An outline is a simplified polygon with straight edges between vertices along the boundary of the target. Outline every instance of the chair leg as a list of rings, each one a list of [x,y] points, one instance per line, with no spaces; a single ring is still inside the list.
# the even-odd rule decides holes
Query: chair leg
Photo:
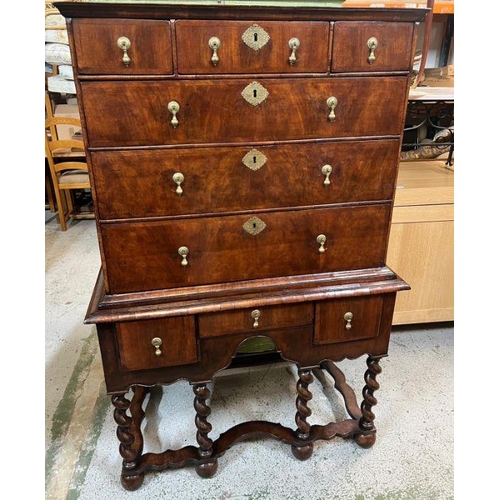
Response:
[[[58,210],[58,217],[61,227],[62,231],[66,231],[67,228],[66,223],[66,212],[65,208],[66,206],[64,193],[61,193],[60,189],[55,188],[55,192],[56,202]]]

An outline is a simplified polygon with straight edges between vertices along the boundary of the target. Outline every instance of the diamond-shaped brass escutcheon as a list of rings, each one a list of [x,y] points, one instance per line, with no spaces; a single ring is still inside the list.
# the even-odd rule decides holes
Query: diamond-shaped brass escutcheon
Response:
[[[262,153],[256,149],[252,149],[243,157],[242,161],[245,166],[254,171],[260,169],[267,161],[267,157]]]
[[[244,88],[242,92],[242,96],[246,101],[254,106],[256,106],[260,104],[267,99],[269,93],[266,88],[261,85],[260,83],[256,82],[252,82]]]
[[[269,34],[262,28],[258,25],[254,24],[247,29],[242,35],[242,39],[245,44],[252,49],[256,51],[260,49],[265,46],[270,39]]]
[[[248,233],[252,235],[256,235],[263,231],[266,227],[266,225],[262,220],[257,217],[254,216],[247,220],[243,225],[243,229]]]

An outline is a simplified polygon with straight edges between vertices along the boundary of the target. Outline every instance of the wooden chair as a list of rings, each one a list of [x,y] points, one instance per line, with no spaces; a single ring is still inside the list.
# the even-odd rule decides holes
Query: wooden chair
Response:
[[[91,189],[89,178],[88,167],[85,160],[83,141],[77,139],[59,140],[57,136],[57,125],[69,125],[81,128],[80,120],[76,118],[60,116],[45,119],[45,148],[55,195],[59,220],[63,231],[67,229],[67,221],[71,218],[94,218],[94,213],[82,214],[75,214],[72,195],[73,190]]]

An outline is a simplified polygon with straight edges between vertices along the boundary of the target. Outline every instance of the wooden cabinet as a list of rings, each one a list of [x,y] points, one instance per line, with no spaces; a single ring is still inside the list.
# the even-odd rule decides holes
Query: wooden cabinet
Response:
[[[208,477],[216,473],[218,458],[235,442],[247,436],[270,436],[289,444],[295,457],[305,461],[312,453],[315,440],[351,436],[363,448],[375,444],[373,391],[378,388],[379,360],[387,354],[396,294],[409,286],[385,263],[416,27],[426,10],[354,10],[307,6],[300,7],[204,5],[186,0],[186,6],[173,2],[63,2],[58,5],[68,21],[96,213],[102,267],[85,322],[97,325],[107,390],[112,396],[123,464],[121,480],[126,489],[138,489],[148,471],[195,465],[199,476]],[[212,441],[208,384],[219,370],[227,368],[250,339],[267,339],[275,360],[294,362],[298,369],[295,430],[273,422],[244,422]],[[151,386],[186,380],[193,386],[197,445],[160,454],[142,453],[142,405]],[[349,415],[344,421],[312,426],[308,421],[313,369],[323,369],[335,379]],[[368,356],[361,407],[333,362]]]
[[[400,166],[388,251],[387,262],[411,287],[410,291],[398,295],[393,322],[398,325],[405,324],[450,321],[454,320],[454,171],[446,166],[444,160],[403,162]]]

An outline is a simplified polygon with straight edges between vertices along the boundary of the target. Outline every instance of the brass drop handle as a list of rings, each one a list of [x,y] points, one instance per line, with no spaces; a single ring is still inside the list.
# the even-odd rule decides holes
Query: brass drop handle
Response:
[[[176,127],[180,124],[177,118],[177,114],[180,110],[180,106],[178,102],[176,101],[170,101],[168,104],[168,110],[172,115],[171,124],[173,128],[178,128]]]
[[[368,47],[370,52],[369,53],[368,60],[369,64],[373,64],[376,58],[375,54],[375,50],[378,46],[378,42],[377,38],[373,37],[372,37],[368,39],[367,44]]]
[[[187,266],[188,264],[187,255],[189,254],[189,250],[186,246],[182,246],[178,249],[178,253],[182,258],[181,265],[183,266]]]
[[[319,250],[318,248],[319,253],[324,253],[326,250],[324,246],[326,242],[326,236],[323,234],[321,234],[317,236],[316,240],[319,245],[320,245]]]
[[[183,190],[181,186],[184,180],[185,179],[183,174],[179,172],[174,174],[172,178],[174,182],[177,186],[176,190],[176,194],[180,196],[183,194]]]
[[[298,38],[294,37],[289,40],[289,46],[292,51],[291,54],[288,59],[289,63],[289,64],[293,66],[297,61],[296,52],[300,46],[300,41]]]
[[[155,347],[155,354],[156,356],[160,356],[162,353],[160,347],[162,344],[162,339],[158,337],[156,337],[151,340],[151,344]]]
[[[253,328],[258,328],[259,326],[259,321],[258,321],[261,315],[261,313],[258,309],[251,311],[251,317],[254,319]]]
[[[130,40],[126,37],[119,37],[117,41],[117,45],[123,52],[122,62],[125,67],[128,67],[131,61],[131,60],[128,54],[128,52],[129,48],[130,50],[131,44]]]
[[[328,120],[331,122],[335,121],[336,116],[334,112],[335,109],[338,104],[338,101],[336,97],[332,96],[327,99],[327,105],[330,110],[330,112],[328,116]]]
[[[352,312],[348,312],[344,315],[344,319],[346,322],[345,329],[348,330],[349,330],[353,327],[352,326],[351,322],[353,318],[353,314]]]
[[[219,61],[218,52],[217,52],[221,45],[221,42],[219,38],[215,37],[211,37],[209,40],[208,44],[211,49],[212,49],[213,53],[211,58],[211,62],[214,67],[218,65]]]
[[[331,174],[333,169],[331,165],[324,165],[322,168],[322,174],[325,175],[325,178],[323,182],[324,185],[327,186],[331,184],[330,177]]]

